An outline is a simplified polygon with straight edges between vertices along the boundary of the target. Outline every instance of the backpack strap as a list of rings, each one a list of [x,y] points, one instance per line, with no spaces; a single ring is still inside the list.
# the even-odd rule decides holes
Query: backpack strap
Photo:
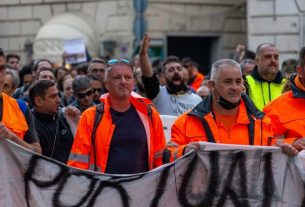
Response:
[[[95,145],[96,131],[98,126],[103,116],[104,112],[104,103],[99,103],[101,104],[96,105],[96,110],[95,115],[92,132],[91,135],[91,140],[94,159],[94,171],[97,171],[96,158],[96,143]],[[150,104],[146,104],[148,113],[148,116],[152,123],[153,125],[152,110],[151,106]]]
[[[104,112],[104,103],[99,103],[101,104],[96,105],[96,109],[95,116],[94,120],[93,127],[91,135],[92,148],[94,155],[94,171],[97,171],[96,158],[96,147],[95,143],[96,131],[99,124],[103,116]]]
[[[214,136],[208,123],[206,119],[202,118],[200,118],[201,120],[202,125],[206,134],[208,141],[208,142],[215,143],[216,143]]]
[[[153,104],[145,103],[143,100],[139,99],[138,100],[143,103],[147,106],[147,114],[153,125],[152,111],[152,107],[155,106]]]

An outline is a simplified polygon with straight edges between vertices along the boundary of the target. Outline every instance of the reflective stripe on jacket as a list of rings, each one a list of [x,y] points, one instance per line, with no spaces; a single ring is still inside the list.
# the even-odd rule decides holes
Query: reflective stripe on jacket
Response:
[[[3,106],[2,123],[10,130],[16,134],[19,138],[23,139],[25,134],[28,130],[28,126],[25,117],[23,113],[19,107],[17,100],[11,97],[4,93],[2,93],[3,102]]]
[[[150,170],[161,165],[162,163],[162,152],[165,146],[165,140],[162,123],[158,113],[152,106],[152,120],[149,118],[146,101],[140,101],[138,97],[131,96],[131,103],[135,108],[139,115],[143,123],[147,135],[148,151],[148,165]],[[76,134],[70,155],[68,165],[79,168],[94,170],[94,157],[92,150],[91,135],[95,116],[96,106],[92,106],[83,113],[79,122]],[[104,113],[101,121],[97,128],[95,141],[96,149],[96,155],[97,159],[96,161],[97,167],[101,172],[105,172],[111,140],[115,129],[115,125],[112,122],[110,111],[110,101],[108,96],[106,95],[100,100],[104,102]]]
[[[260,111],[256,109],[251,101],[246,95],[242,95],[242,99],[239,108],[236,122],[233,126],[230,133],[228,133],[224,126],[219,122],[215,120],[211,109],[212,99],[211,95],[205,99],[191,111],[180,116],[176,121],[172,127],[172,133],[170,142],[166,146],[166,150],[170,151],[170,161],[172,161],[178,158],[182,155],[186,145],[191,142],[206,141],[226,144],[253,145],[271,145],[271,139],[273,135],[270,120]],[[169,161],[169,159],[163,159]],[[165,155],[169,153],[164,153]]]
[[[293,143],[296,139],[301,138],[305,136],[305,92],[297,88],[294,82],[294,78],[297,78],[297,76],[292,76],[290,84],[292,90],[285,93],[267,105],[264,109],[264,111],[269,118],[271,119],[274,133],[274,135],[280,138],[285,138],[284,142],[289,143]]]

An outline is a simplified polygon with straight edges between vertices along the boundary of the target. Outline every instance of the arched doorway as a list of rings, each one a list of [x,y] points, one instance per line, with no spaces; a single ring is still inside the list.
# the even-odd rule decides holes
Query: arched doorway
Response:
[[[63,13],[55,16],[47,22],[44,26],[40,28],[35,38],[33,49],[34,51],[33,58],[46,58],[50,60],[55,63],[58,63],[62,61],[62,55],[64,50],[63,46],[64,44],[64,40],[82,38],[88,51],[90,56],[94,57],[98,56],[99,52],[99,41],[97,33],[95,27],[94,21],[86,16],[79,13]]]

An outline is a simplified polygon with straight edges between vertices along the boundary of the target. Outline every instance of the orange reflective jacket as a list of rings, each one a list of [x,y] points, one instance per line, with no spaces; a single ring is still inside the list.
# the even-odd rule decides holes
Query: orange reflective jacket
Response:
[[[23,139],[25,134],[28,130],[28,126],[25,118],[22,112],[19,107],[17,100],[11,97],[4,93],[2,93],[3,103],[3,113],[1,122],[10,130],[16,134],[19,138]]]
[[[162,123],[158,113],[152,106],[151,119],[148,114],[147,101],[142,101],[143,97],[141,98],[131,96],[131,103],[137,111],[143,123],[147,135],[148,151],[148,165],[150,170],[161,165],[162,163],[162,152],[165,146],[165,138]],[[92,152],[91,135],[95,116],[96,106],[94,106],[84,111],[78,124],[76,135],[71,151],[68,163],[68,165],[79,168],[94,170],[94,156]],[[104,114],[97,128],[95,141],[96,149],[96,161],[97,169],[102,172],[105,172],[111,140],[115,129],[115,126],[112,122],[110,111],[110,102],[109,97],[104,95],[101,100],[104,104]]]
[[[305,136],[305,91],[300,90],[295,84],[293,80],[298,76],[292,78],[290,85],[292,90],[287,92],[283,94],[279,97],[265,106],[264,111],[269,118],[271,119],[274,133],[274,135],[280,138],[285,138],[284,142],[293,143],[296,139],[301,138]]]
[[[194,80],[191,84],[190,86],[196,91],[202,84],[203,81],[205,76],[203,75],[199,72],[197,72]]]
[[[246,95],[242,95],[242,99],[239,108],[236,122],[233,126],[230,133],[225,128],[221,123],[215,120],[211,108],[212,100],[211,96],[205,99],[191,111],[180,116],[176,121],[172,127],[172,133],[170,142],[166,146],[165,152],[162,156],[168,156],[163,159],[167,161],[172,161],[180,157],[183,153],[185,147],[188,143],[193,142],[203,141],[227,144],[252,145],[271,145],[271,139],[273,135],[270,120],[262,112],[257,110],[254,105]]]

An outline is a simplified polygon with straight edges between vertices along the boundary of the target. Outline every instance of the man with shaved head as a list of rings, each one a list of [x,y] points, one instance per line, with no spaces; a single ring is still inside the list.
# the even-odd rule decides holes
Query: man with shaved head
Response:
[[[268,43],[263,43],[257,47],[255,61],[256,66],[254,68],[251,74],[246,77],[246,80],[249,86],[249,95],[252,100],[255,104],[258,109],[262,110],[264,106],[268,103],[281,95],[283,87],[285,83],[285,80],[279,68],[279,53],[277,48],[274,44]]]

